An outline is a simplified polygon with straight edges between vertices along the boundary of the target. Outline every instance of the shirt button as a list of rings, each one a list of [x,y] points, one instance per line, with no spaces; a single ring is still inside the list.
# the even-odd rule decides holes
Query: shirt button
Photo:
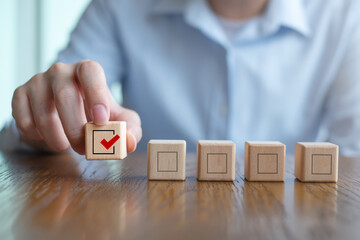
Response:
[[[225,106],[220,107],[219,112],[222,116],[226,116],[228,113],[228,106],[224,105]]]

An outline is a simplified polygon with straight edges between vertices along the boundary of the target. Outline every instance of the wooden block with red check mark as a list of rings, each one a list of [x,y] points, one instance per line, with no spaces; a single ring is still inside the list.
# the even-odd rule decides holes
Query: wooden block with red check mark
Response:
[[[127,156],[126,137],[126,122],[122,121],[113,121],[115,122],[110,122],[105,125],[100,126],[92,123],[87,123],[85,126],[85,146],[86,158],[88,160],[101,160],[118,159],[122,159]]]

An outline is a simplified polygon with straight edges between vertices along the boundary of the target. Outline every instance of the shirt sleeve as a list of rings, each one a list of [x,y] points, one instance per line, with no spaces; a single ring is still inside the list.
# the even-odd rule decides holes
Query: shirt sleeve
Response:
[[[106,75],[107,81],[109,85],[115,81],[121,81],[125,74],[125,69],[124,65],[125,63],[121,41],[119,24],[116,21],[116,14],[114,8],[110,5],[116,3],[116,1],[104,0],[93,0],[87,8],[71,35],[68,46],[59,54],[57,61],[70,64],[86,59],[93,60],[99,62],[104,69]]]
[[[340,154],[346,156],[360,156],[360,17],[358,17],[358,12],[360,9],[360,4],[355,4],[353,7],[354,11],[349,15],[353,17],[348,19],[348,25],[346,28],[347,34],[343,36],[350,36],[348,40],[347,48],[336,78],[330,90],[326,101],[325,114],[325,123],[328,134],[328,140],[339,145],[340,147]]]

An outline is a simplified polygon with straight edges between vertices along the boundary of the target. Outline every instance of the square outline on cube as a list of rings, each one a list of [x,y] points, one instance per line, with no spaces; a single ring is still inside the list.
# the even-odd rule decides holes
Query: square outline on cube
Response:
[[[176,151],[158,151],[157,154],[157,172],[178,172],[178,152]],[[170,170],[172,171],[160,171],[159,168],[159,153],[176,153],[176,170],[174,171]]]
[[[94,145],[94,139],[95,131],[104,132],[105,132],[109,131],[113,133],[114,136],[115,134],[115,130],[93,130],[92,137],[92,154],[95,155],[114,155],[115,153],[115,146],[113,146],[113,152],[111,153],[95,153],[94,150],[95,150]]]
[[[258,153],[257,156],[257,174],[278,174],[278,169],[279,171],[278,165],[279,167],[278,160],[278,153]],[[259,156],[261,155],[268,155],[266,156],[275,155],[276,157],[276,171],[274,172],[260,172],[259,169],[259,163],[260,161]]]
[[[332,154],[312,154],[311,161],[311,174],[314,175],[332,175]],[[330,156],[330,173],[314,173],[313,169],[314,167],[314,155],[319,156]]]
[[[228,172],[228,167],[227,169],[228,163],[227,165],[228,160],[227,153],[207,153],[207,174],[227,174]],[[209,172],[209,155],[225,155],[226,159],[225,157],[226,167],[226,171],[224,172]]]

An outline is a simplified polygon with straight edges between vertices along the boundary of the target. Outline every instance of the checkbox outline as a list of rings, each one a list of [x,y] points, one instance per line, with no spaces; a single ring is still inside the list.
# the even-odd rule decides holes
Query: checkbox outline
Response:
[[[228,154],[226,153],[207,153],[207,174],[228,174]],[[225,172],[210,172],[209,169],[209,155],[225,155],[225,160],[226,168]]]
[[[278,153],[258,153],[257,156],[257,174],[278,174],[279,172],[279,158]],[[260,155],[269,156],[274,156],[275,154],[276,158],[276,171],[274,172],[260,172],[259,165],[260,167]]]
[[[178,151],[157,151],[157,172],[163,172],[168,173],[166,172],[178,172],[178,165],[179,159],[178,161],[179,155]],[[173,170],[161,170],[159,169],[160,163],[159,165],[160,161],[160,157],[159,159],[161,153],[175,153],[176,155],[176,169],[175,171]]]
[[[93,130],[92,133],[92,154],[95,155],[115,155],[115,146],[113,146],[113,150],[112,152],[104,153],[96,153],[95,150],[94,146],[95,146],[94,140],[95,132],[109,132],[109,131],[113,133],[114,136],[115,134],[115,130]]]
[[[311,174],[314,175],[330,175],[334,174],[332,172],[332,154],[310,154],[312,155],[311,160]],[[330,173],[314,173],[314,156],[325,156],[329,157],[330,155]]]

